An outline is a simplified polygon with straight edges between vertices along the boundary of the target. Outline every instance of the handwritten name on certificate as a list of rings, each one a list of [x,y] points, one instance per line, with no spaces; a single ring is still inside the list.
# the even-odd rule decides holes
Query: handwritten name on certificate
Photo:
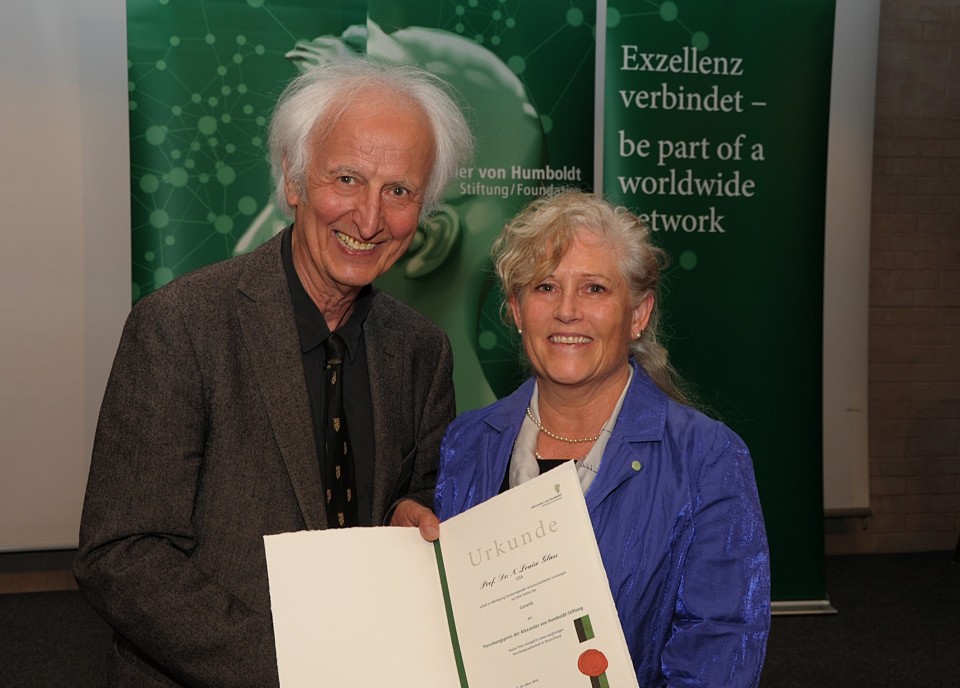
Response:
[[[294,533],[265,537],[281,688],[325,685],[459,688],[604,688],[637,687],[636,681],[574,466],[568,463],[442,523],[439,544],[425,543],[413,528],[362,528]]]

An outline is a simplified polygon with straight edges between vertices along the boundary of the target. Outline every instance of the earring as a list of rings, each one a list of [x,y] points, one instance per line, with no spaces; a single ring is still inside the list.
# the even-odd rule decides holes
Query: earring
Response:
[[[643,332],[642,328],[634,337],[634,339],[639,341],[642,336]]]
[[[517,333],[520,335],[522,335],[522,330],[521,328],[517,328]]]

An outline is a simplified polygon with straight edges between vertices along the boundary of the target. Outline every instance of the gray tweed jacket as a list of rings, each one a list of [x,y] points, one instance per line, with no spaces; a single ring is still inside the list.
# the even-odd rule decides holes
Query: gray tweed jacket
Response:
[[[128,316],[101,409],[81,524],[75,573],[83,594],[117,632],[111,686],[276,686],[278,682],[263,542],[263,535],[325,527],[320,478],[296,327],[281,260],[280,235],[252,253],[205,268],[177,280],[140,301]],[[431,507],[441,438],[455,413],[451,349],[446,335],[426,318],[388,295],[376,291],[363,331],[369,363],[375,444],[373,520],[381,521],[399,497],[411,497]]]

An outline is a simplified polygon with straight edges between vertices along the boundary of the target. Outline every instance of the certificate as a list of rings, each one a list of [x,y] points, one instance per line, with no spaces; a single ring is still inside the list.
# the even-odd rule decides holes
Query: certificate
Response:
[[[280,682],[282,688],[333,686],[472,688],[613,688],[638,686],[573,464],[567,463],[442,523],[438,543],[425,543],[415,528],[365,528],[300,532],[265,537]]]

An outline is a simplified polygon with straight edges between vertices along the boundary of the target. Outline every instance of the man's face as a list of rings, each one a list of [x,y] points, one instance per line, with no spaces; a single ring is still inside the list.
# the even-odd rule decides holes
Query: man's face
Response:
[[[296,209],[293,242],[294,261],[299,277],[311,295],[332,298],[353,293],[387,271],[407,249],[416,230],[426,187],[432,169],[434,144],[429,122],[420,108],[413,103],[386,99],[375,94],[368,94],[351,103],[326,138],[315,137],[312,143],[311,160],[303,185],[288,181],[285,190],[288,202]]]

